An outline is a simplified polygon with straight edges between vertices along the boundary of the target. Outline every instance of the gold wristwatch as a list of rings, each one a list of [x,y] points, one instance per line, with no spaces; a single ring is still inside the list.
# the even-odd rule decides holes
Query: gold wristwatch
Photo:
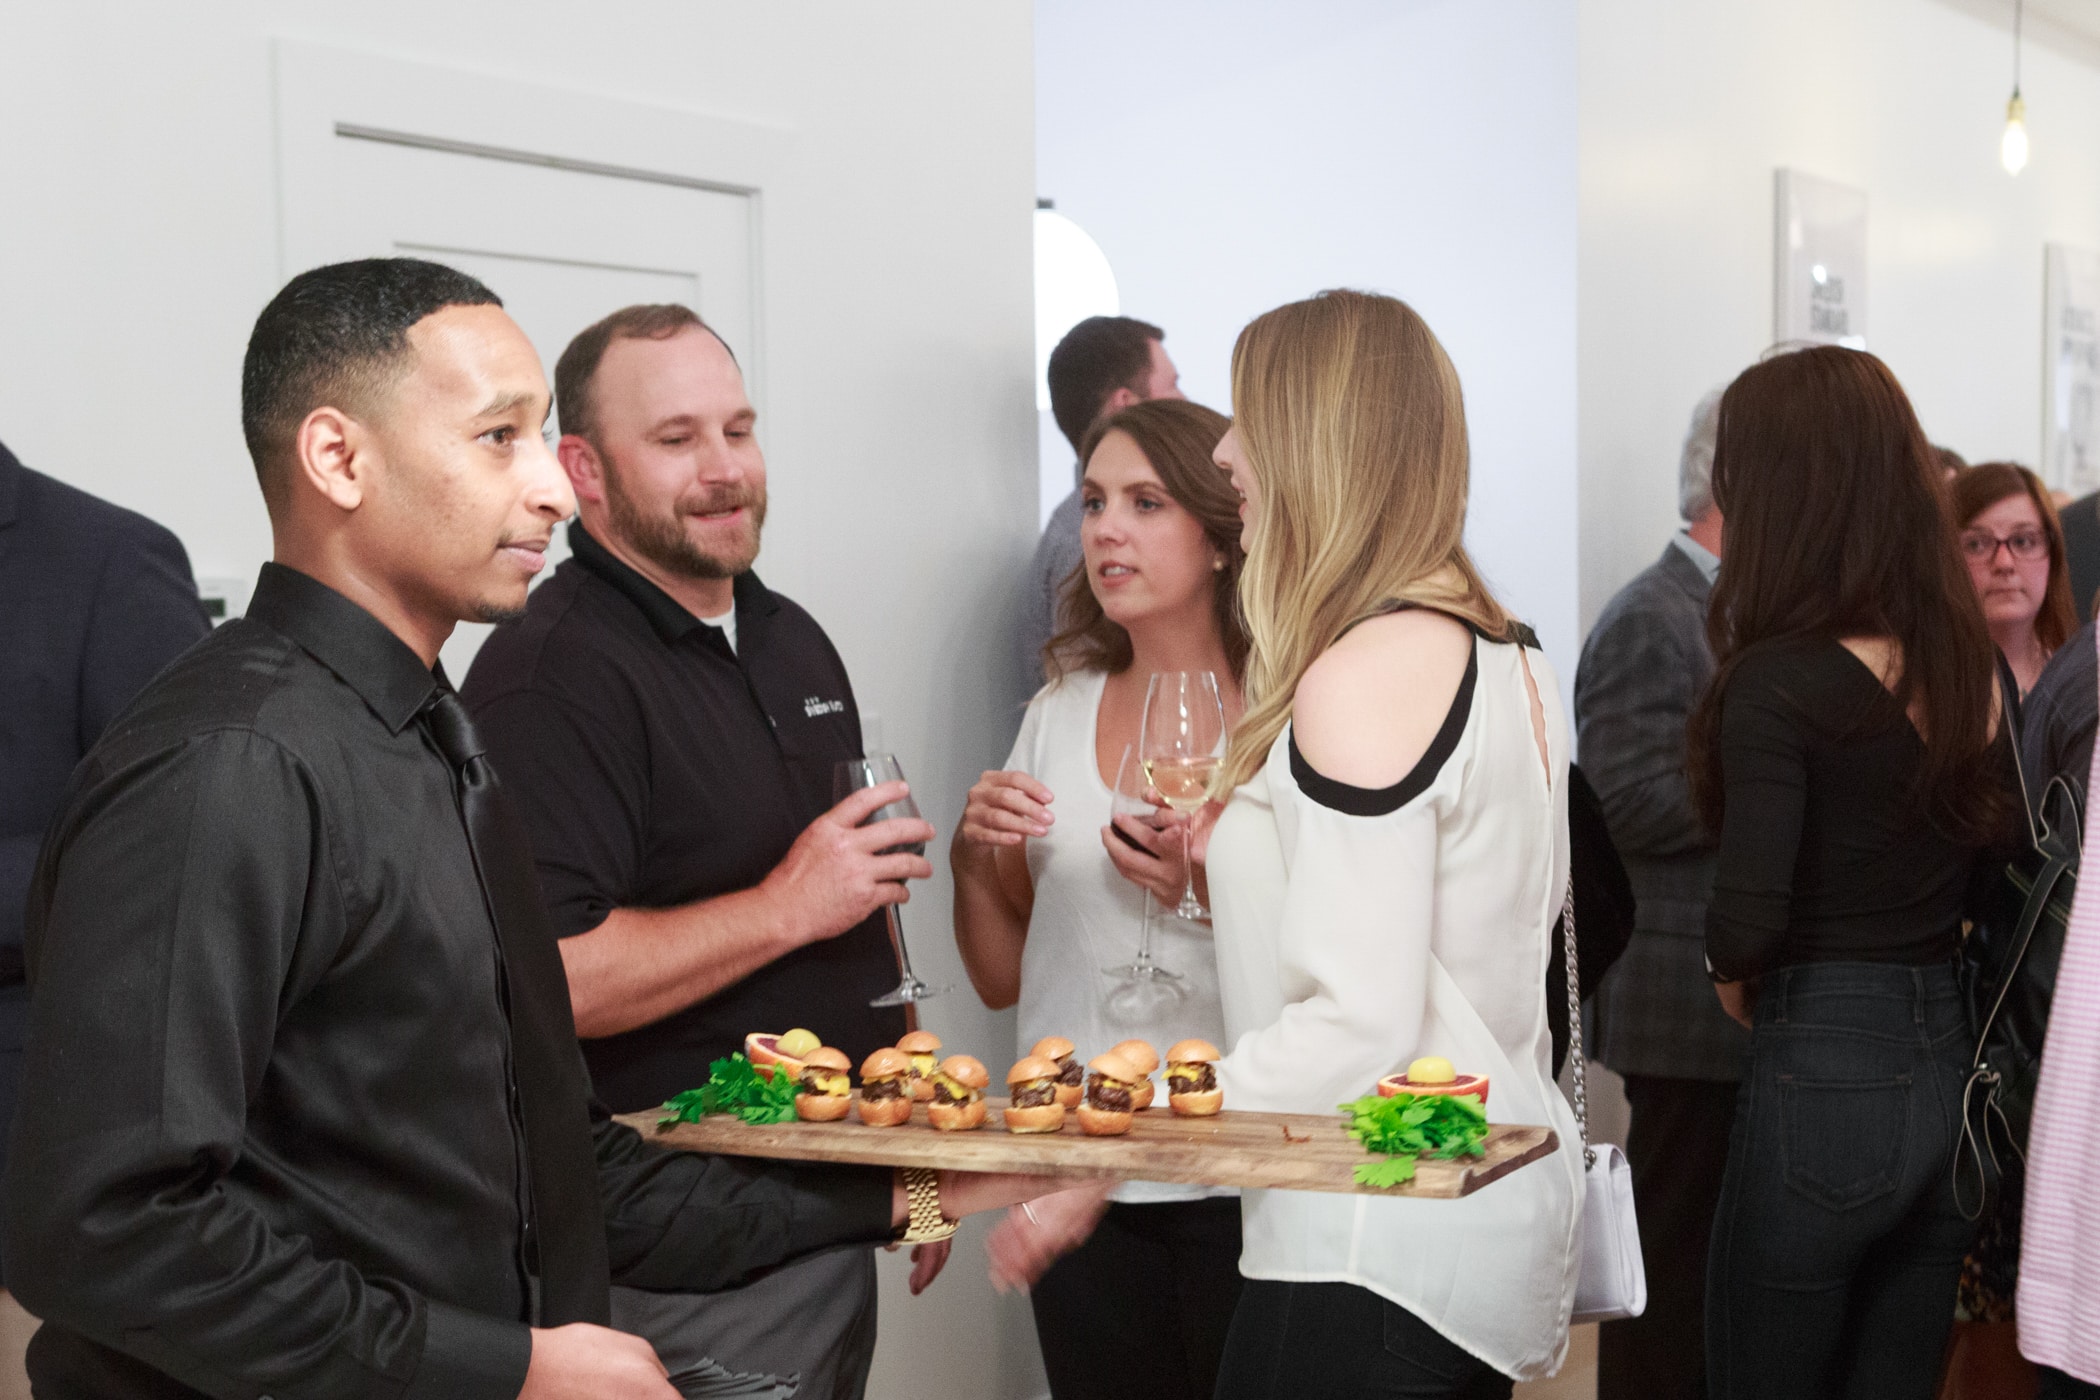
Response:
[[[955,1233],[958,1223],[945,1217],[941,1210],[937,1171],[921,1167],[900,1167],[908,1204],[908,1225],[902,1241],[913,1245],[946,1240]]]

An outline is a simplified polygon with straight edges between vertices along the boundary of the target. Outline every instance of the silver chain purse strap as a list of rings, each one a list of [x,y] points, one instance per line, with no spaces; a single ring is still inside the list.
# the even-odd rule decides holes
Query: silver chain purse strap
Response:
[[[1582,1141],[1585,1170],[1594,1167],[1596,1154],[1589,1144],[1587,1124],[1586,1063],[1581,1015],[1575,909],[1573,894],[1573,876],[1571,870],[1562,912],[1569,1036],[1569,1057],[1574,1089],[1574,1108]]]

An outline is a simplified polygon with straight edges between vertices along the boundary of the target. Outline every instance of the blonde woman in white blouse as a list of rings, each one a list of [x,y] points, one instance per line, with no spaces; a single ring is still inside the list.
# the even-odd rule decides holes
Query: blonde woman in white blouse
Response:
[[[1458,377],[1429,328],[1403,302],[1354,292],[1332,292],[1267,313],[1243,330],[1233,358],[1235,424],[1215,453],[1244,500],[1242,604],[1252,639],[1245,714],[1234,731],[1217,788],[1227,798],[1205,852],[1227,1042],[1219,1073],[1228,1108],[1327,1113],[1423,1055],[1490,1077],[1494,1120],[1552,1125],[1565,1145],[1578,1140],[1572,1114],[1551,1080],[1544,990],[1550,935],[1567,881],[1567,732],[1551,667],[1488,591],[1461,546],[1467,495],[1467,440]],[[1243,1194],[1245,1287],[1222,1362],[1218,1400],[1369,1394],[1486,1399],[1560,1365],[1575,1283],[1580,1154],[1567,1149],[1460,1201],[1255,1190]],[[992,1240],[995,1270],[1014,1258],[1007,1222]]]
[[[1193,402],[1157,400],[1128,407],[1095,427],[1085,443],[1081,534],[1085,565],[1065,583],[1060,629],[1047,658],[1053,679],[1031,701],[1009,759],[973,786],[953,847],[956,939],[973,984],[988,1007],[1018,1006],[1019,1049],[1052,1035],[1075,1042],[1081,1063],[1128,1038],[1142,1038],[1161,1050],[1184,1038],[1224,1039],[1217,969],[1208,926],[1155,912],[1155,955],[1187,980],[1182,1000],[1134,1020],[1110,1010],[1100,970],[1132,956],[1148,885],[1166,912],[1181,898],[1185,828],[1163,831],[1124,815],[1115,822],[1143,851],[1110,830],[1111,793],[1125,749],[1137,744],[1147,681],[1155,670],[1209,670],[1218,676],[1229,715],[1238,715],[1238,681],[1248,646],[1234,606],[1240,556],[1235,497],[1209,457],[1228,420]],[[1030,1298],[1054,1400],[1210,1400],[1226,1332],[1239,1292],[1240,1218],[1234,1195],[1178,1184],[1135,1182],[1119,1188],[1091,1240],[1036,1281]],[[1045,1238],[1069,1219],[1092,1224],[1099,1198],[1082,1192],[1038,1203],[1012,1227]]]

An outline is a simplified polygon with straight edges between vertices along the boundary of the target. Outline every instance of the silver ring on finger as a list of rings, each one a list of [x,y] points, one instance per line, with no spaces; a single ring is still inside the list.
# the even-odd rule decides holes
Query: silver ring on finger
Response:
[[[1024,1214],[1031,1223],[1039,1227],[1043,1224],[1034,1212],[1032,1202],[1023,1202],[1021,1207]]]

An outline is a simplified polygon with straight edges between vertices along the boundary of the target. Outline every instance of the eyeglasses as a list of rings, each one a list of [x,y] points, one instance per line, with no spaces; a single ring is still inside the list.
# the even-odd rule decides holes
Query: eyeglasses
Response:
[[[2024,561],[2032,561],[2045,557],[2050,546],[2047,535],[2037,530],[2020,529],[2008,536],[1998,537],[1986,530],[1977,529],[1964,532],[1960,538],[1961,548],[1969,560],[1976,562],[1987,562],[1994,559],[2001,546],[2009,550],[2013,558]]]

